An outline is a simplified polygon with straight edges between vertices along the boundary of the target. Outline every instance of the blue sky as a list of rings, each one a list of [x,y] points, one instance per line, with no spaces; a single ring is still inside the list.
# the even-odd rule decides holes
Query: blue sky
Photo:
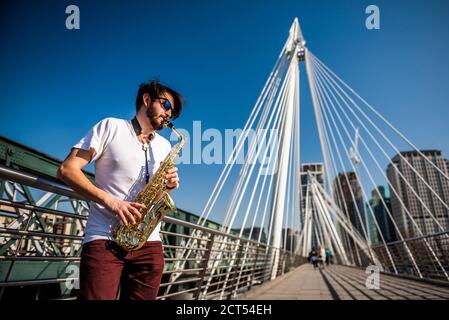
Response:
[[[0,3],[0,83],[0,134],[62,159],[93,124],[105,117],[132,118],[134,111],[135,94],[139,84],[156,76],[182,93],[188,101],[183,114],[176,122],[178,127],[191,129],[193,120],[201,120],[203,129],[216,128],[220,130],[243,127],[285,40],[294,17],[299,18],[308,48],[374,106],[421,148],[438,148],[449,156],[448,126],[449,38],[449,1],[349,1],[276,1],[260,0],[226,1],[222,0],[194,1],[8,1]],[[179,168],[183,186],[174,197],[178,206],[196,213],[201,211],[222,168],[218,165],[184,165]],[[307,86],[302,98],[302,161],[321,161],[321,154]],[[65,8],[72,3],[78,5],[81,12],[81,30],[65,29]],[[370,3],[379,6],[381,15],[381,30],[365,29],[365,9]]]

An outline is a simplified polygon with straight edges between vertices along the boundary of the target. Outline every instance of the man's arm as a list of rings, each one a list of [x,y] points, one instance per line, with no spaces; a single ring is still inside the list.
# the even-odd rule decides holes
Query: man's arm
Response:
[[[101,189],[97,187],[86,177],[81,169],[91,161],[95,154],[95,149],[92,148],[88,151],[81,149],[73,148],[71,152],[58,169],[57,177],[64,182],[76,192],[82,196],[103,206],[116,215],[126,224],[129,222],[133,223],[137,222],[135,218],[140,219],[141,215],[138,209],[145,208],[145,205],[133,202],[122,201],[113,197]]]

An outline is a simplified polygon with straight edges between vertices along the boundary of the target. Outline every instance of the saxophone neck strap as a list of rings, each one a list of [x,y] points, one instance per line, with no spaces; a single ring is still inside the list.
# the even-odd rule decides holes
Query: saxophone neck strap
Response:
[[[148,154],[147,149],[148,151],[148,144],[144,143],[142,146],[145,156],[145,166],[146,172],[145,177],[146,185],[147,183],[148,185],[150,176],[149,172],[148,161]],[[142,129],[136,117],[134,117],[131,121],[134,130],[136,135],[138,136],[142,133]],[[153,134],[155,133],[151,133],[148,137],[149,141],[153,140],[155,135]]]
[[[142,128],[136,117],[134,117],[131,121],[135,133],[138,137],[142,132]],[[151,141],[155,138],[155,133],[150,133],[148,136],[148,140]]]

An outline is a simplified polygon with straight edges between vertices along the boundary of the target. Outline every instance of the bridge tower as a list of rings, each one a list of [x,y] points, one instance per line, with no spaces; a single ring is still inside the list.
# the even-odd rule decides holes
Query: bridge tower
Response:
[[[273,223],[273,233],[271,243],[273,247],[270,253],[270,262],[273,267],[270,277],[272,280],[277,276],[279,261],[279,254],[281,246],[284,213],[286,209],[287,187],[287,183],[290,153],[292,152],[291,143],[293,132],[293,122],[296,114],[296,121],[299,121],[300,99],[300,72],[299,63],[305,59],[305,41],[303,37],[298,18],[295,18],[289,32],[289,37],[286,43],[286,47],[285,54],[289,60],[289,66],[287,82],[287,101],[285,113],[284,115],[285,119],[283,131],[280,140],[278,152],[277,171],[274,183],[273,204],[271,211],[271,215]],[[294,160],[300,163],[299,153]]]

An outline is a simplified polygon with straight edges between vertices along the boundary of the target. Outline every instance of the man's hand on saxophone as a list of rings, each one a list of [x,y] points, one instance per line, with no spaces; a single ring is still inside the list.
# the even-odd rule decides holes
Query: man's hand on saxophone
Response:
[[[139,209],[146,209],[145,205],[140,203],[124,201],[110,196],[104,202],[105,207],[111,212],[119,217],[122,222],[126,225],[130,224],[128,223],[134,224],[142,218],[142,215],[139,211]],[[165,177],[167,189],[179,188],[179,177],[177,171],[179,170],[175,167],[168,169]]]
[[[130,202],[117,199],[111,196],[104,202],[105,206],[109,211],[118,216],[125,225],[128,225],[128,223],[134,224],[143,217],[142,216],[138,209],[146,209],[146,205],[134,202]]]
[[[175,167],[168,169],[166,176],[165,175],[167,189],[174,189],[174,188],[178,189],[179,187],[179,178],[177,173],[178,169]]]

